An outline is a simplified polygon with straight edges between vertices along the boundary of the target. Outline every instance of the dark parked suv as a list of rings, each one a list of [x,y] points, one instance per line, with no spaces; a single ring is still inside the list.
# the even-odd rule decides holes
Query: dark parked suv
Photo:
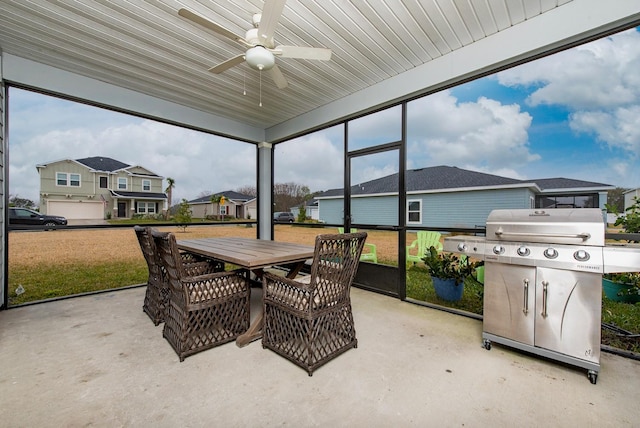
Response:
[[[46,226],[63,226],[67,225],[67,220],[65,217],[44,215],[35,211],[25,208],[9,208],[9,226],[37,226],[41,225]]]
[[[290,212],[278,212],[274,213],[274,222],[277,223],[293,223],[295,220],[294,214]]]

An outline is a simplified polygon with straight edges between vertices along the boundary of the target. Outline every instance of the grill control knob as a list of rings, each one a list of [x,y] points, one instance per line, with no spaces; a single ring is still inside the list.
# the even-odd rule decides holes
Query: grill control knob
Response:
[[[584,250],[579,250],[574,253],[574,258],[578,261],[587,261],[591,258],[590,257],[589,253]]]
[[[503,254],[505,252],[505,248],[501,245],[495,245],[493,248],[493,250],[494,254],[499,255]]]
[[[526,247],[524,246],[520,246],[517,250],[517,254],[524,257],[524,256],[528,256],[530,254],[530,250]]]
[[[544,256],[549,259],[555,259],[558,255],[558,251],[553,248],[547,248],[544,252]]]
[[[457,246],[458,251],[462,252],[466,252],[467,251],[467,247],[465,243],[459,243]]]

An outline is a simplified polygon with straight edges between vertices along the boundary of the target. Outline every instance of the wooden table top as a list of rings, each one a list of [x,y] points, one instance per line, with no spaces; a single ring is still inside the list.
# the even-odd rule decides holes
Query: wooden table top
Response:
[[[178,240],[177,245],[181,249],[215,259],[234,264],[241,267],[253,270],[276,264],[298,262],[313,258],[315,248],[311,246],[275,241],[234,237],[224,238],[204,238],[188,240]]]

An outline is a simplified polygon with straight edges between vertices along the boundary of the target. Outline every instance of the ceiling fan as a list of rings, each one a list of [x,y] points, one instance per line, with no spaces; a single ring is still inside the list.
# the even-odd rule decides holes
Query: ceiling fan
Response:
[[[330,49],[309,47],[275,45],[273,38],[276,26],[284,8],[286,0],[265,0],[262,13],[253,15],[253,27],[247,31],[244,37],[237,35],[231,31],[185,8],[179,9],[178,14],[187,19],[211,30],[222,36],[236,41],[248,49],[245,52],[229,59],[209,69],[213,73],[219,74],[246,61],[251,68],[261,71],[268,71],[279,89],[287,88],[288,83],[281,71],[275,63],[275,56],[286,58],[292,58],[329,61],[332,53]]]

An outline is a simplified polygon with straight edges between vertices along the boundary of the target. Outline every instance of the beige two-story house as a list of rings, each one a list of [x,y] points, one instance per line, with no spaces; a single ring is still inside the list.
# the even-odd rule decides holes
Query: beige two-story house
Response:
[[[91,157],[80,159],[66,159],[35,165],[40,177],[40,212],[51,215],[59,215],[71,219],[101,220],[108,218],[132,218],[135,214],[146,215],[162,214],[166,210],[167,197],[163,190],[163,177],[156,174],[141,166],[132,166],[108,157]]]

